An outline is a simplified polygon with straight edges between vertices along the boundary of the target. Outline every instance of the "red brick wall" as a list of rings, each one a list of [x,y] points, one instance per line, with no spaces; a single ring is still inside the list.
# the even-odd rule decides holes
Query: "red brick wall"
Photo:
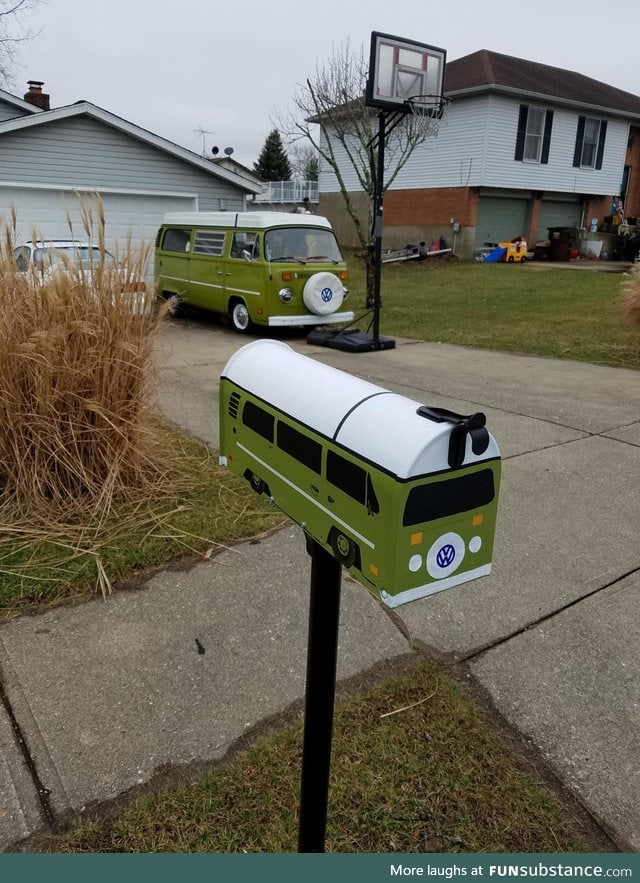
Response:
[[[625,205],[625,216],[640,218],[640,128],[632,126],[630,130],[629,143],[625,164],[630,167],[630,173]]]
[[[546,235],[546,231],[538,231],[540,221],[542,204],[542,194],[536,192],[530,201],[529,222],[526,238],[530,251],[536,243],[536,231],[538,234],[538,240]]]
[[[434,188],[436,189],[392,190],[386,192],[384,198],[384,224],[389,227],[400,226],[449,226],[451,218],[463,226],[475,226],[477,217],[478,199],[477,191],[466,188]]]

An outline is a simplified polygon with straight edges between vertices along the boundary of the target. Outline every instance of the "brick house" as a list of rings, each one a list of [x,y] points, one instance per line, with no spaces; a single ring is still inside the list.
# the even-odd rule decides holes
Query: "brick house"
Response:
[[[530,244],[547,237],[549,227],[588,228],[596,218],[599,230],[609,231],[614,197],[623,206],[625,218],[640,218],[640,98],[581,74],[485,50],[479,51],[446,64],[445,91],[452,101],[438,133],[419,146],[385,195],[384,240],[385,248],[444,236],[460,257],[469,259],[483,243],[503,241],[522,234]],[[328,215],[344,244],[356,245],[352,223],[346,215],[334,175],[325,167],[320,174],[320,213]],[[347,187],[353,178],[345,167]]]

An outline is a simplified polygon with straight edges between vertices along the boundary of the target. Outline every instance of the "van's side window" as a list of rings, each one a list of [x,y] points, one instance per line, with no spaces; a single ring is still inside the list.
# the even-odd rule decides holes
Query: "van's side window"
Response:
[[[163,250],[181,253],[189,253],[191,234],[191,230],[169,228],[165,232],[162,247]]]
[[[196,230],[196,237],[193,243],[193,254],[207,254],[211,257],[217,258],[222,257],[224,250],[224,243],[225,233],[215,230]]]
[[[258,233],[240,231],[234,234],[229,257],[246,260],[257,260],[260,256]]]

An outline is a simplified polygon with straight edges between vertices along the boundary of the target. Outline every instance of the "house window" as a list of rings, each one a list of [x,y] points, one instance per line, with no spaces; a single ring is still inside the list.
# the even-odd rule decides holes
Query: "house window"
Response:
[[[602,168],[607,127],[607,122],[602,119],[579,116],[578,121],[573,167],[589,168],[598,170]]]
[[[517,161],[544,164],[548,164],[553,120],[553,111],[521,104],[519,113],[518,126],[514,159]]]
[[[538,108],[530,108],[528,116],[525,139],[523,160],[533,162],[539,163],[542,150],[542,143],[544,131],[544,111]]]

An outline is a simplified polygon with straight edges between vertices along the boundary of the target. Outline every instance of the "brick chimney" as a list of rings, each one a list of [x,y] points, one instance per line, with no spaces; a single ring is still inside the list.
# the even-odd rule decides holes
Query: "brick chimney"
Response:
[[[24,100],[44,110],[50,110],[50,95],[42,92],[43,81],[28,80],[28,90],[24,95]]]

